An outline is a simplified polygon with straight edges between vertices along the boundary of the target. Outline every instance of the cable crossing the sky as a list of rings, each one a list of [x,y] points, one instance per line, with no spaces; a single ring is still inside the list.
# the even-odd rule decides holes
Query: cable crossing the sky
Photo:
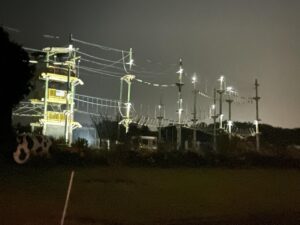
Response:
[[[72,41],[83,44],[98,48],[104,50],[109,51],[113,51],[121,53],[124,52],[129,53],[129,51],[127,51],[123,50],[110,47],[107,47],[102,45],[89,42],[77,39],[72,37],[71,40]]]

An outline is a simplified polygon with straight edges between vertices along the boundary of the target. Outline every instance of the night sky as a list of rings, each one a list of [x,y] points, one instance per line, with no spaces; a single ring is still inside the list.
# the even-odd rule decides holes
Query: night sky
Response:
[[[135,64],[134,70],[140,71],[138,78],[155,83],[173,83],[177,82],[178,59],[182,58],[185,71],[183,93],[184,109],[188,108],[188,114],[191,118],[192,100],[191,77],[195,71],[200,79],[200,88],[203,92],[206,86],[210,95],[213,87],[218,85],[217,80],[220,75],[225,75],[227,84],[235,87],[243,97],[254,97],[254,81],[256,77],[260,84],[259,95],[263,98],[260,102],[260,116],[263,122],[274,126],[291,127],[300,127],[300,93],[299,89],[300,79],[300,12],[300,1],[294,0],[230,0],[184,1],[180,0],[164,1],[127,1],[123,0],[91,1],[36,1],[30,0],[24,1],[2,0],[0,10],[0,24],[20,30],[16,32],[11,29],[10,33],[14,40],[25,46],[39,49],[50,46],[68,46],[68,36],[71,32],[75,38],[103,45],[126,50],[133,47]],[[143,103],[143,112],[154,113],[154,106],[158,104],[161,96],[166,107],[166,117],[176,119],[176,112],[177,90],[173,88],[158,88],[145,86],[134,82],[132,94],[133,101],[137,111]],[[77,89],[79,93],[113,99],[117,99],[119,95],[119,79],[84,72],[80,75],[86,85]],[[238,104],[233,106],[232,120],[247,121],[253,121],[255,117],[255,104]],[[77,45],[83,51],[104,58],[115,60],[119,59],[122,55]],[[198,105],[201,110],[207,110],[210,103],[206,98],[198,97]],[[60,38],[46,38],[42,35],[60,36]],[[227,105],[225,105],[225,120],[227,117]],[[96,65],[88,65],[96,68]]]

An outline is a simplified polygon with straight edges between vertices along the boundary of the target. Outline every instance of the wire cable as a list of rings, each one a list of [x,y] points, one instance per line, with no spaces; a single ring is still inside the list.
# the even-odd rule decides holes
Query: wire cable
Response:
[[[83,58],[79,59],[82,60],[82,61],[92,63],[98,65],[103,66],[105,67],[100,68],[101,70],[107,67],[108,67],[122,71],[124,71],[123,68],[118,67],[114,66],[113,67],[114,63],[112,64],[108,64],[110,65],[102,63],[90,60]],[[118,61],[114,62],[117,63],[118,63]],[[120,60],[122,60],[121,58]]]
[[[123,50],[110,47],[108,47],[98,44],[92,43],[85,41],[74,38],[72,38],[72,41],[87,45],[91,46],[104,50],[109,51],[113,51],[122,53],[123,51],[128,53],[130,51],[125,51]]]
[[[126,73],[128,73],[126,67],[124,55],[124,53],[122,50],[122,57],[123,61],[122,59],[123,65],[123,67]]]
[[[42,52],[45,53],[43,51],[38,49],[28,47],[24,47],[22,48],[28,51],[37,52]]]
[[[84,52],[77,50],[76,51],[76,52],[82,55],[92,58],[97,60],[109,62],[113,63],[116,61],[114,60],[110,60],[98,57]],[[129,56],[127,55],[124,57],[126,58]],[[122,64],[122,62],[119,63]]]
[[[80,69],[90,72],[98,74],[105,76],[107,76],[117,78],[121,78],[121,76],[119,76],[115,75],[102,72],[92,70],[84,68],[81,67]],[[85,73],[84,75],[86,75]],[[82,76],[82,73],[81,74]]]
[[[80,68],[91,70],[93,71],[107,73],[117,75],[122,75],[120,76],[124,75],[124,73],[113,71],[103,70],[96,68],[88,67],[84,66],[80,66]]]

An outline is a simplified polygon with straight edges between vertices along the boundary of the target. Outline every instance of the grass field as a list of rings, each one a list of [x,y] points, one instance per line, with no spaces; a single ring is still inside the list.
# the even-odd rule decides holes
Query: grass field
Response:
[[[148,168],[108,167],[75,168],[74,181],[65,225],[93,224],[91,225],[102,224],[108,225],[117,224],[166,224],[170,225],[189,224],[275,224],[300,224],[300,170],[262,169],[236,169],[208,168],[196,169],[188,168],[170,169]],[[58,167],[59,168],[6,167],[2,166],[0,173],[0,225],[50,225],[59,224],[61,216],[71,169]]]

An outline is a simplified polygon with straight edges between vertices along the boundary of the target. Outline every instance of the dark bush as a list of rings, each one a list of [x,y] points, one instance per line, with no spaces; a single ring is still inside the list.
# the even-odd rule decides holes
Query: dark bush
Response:
[[[78,138],[73,144],[72,142],[72,147],[77,148],[80,150],[87,149],[88,147],[88,141],[86,139],[82,138]]]

